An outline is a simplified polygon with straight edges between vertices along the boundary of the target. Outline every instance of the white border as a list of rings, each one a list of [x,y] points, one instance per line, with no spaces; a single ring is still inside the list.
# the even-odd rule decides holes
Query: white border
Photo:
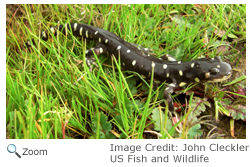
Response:
[[[155,156],[162,155],[162,156],[176,154],[201,154],[210,157],[210,163],[193,163],[175,164],[171,162],[167,163],[157,163],[158,166],[166,166],[170,165],[175,166],[208,166],[212,167],[212,165],[219,166],[225,166],[230,165],[237,166],[249,164],[250,158],[250,147],[247,152],[214,152],[210,151],[202,152],[182,152],[181,148],[184,143],[191,144],[205,145],[207,148],[212,143],[216,143],[224,145],[235,144],[250,145],[250,135],[249,131],[250,124],[247,116],[247,139],[239,140],[228,139],[220,140],[24,140],[6,139],[6,112],[5,114],[6,106],[6,82],[2,79],[1,86],[1,106],[4,106],[1,115],[1,142],[0,146],[2,164],[13,166],[74,166],[78,165],[87,166],[91,165],[116,166],[120,165],[125,166],[144,166],[152,166],[156,164],[150,163],[110,163],[110,155],[121,154],[126,156],[129,152],[114,152],[110,151],[110,144],[127,145],[141,145],[143,148],[147,143],[151,143],[154,145],[174,144],[179,146],[179,151],[172,152],[158,151],[153,152],[145,151],[136,152],[135,155]],[[13,142],[17,147],[17,152],[22,155],[23,148],[36,149],[48,149],[48,156],[24,156],[23,154],[21,159],[17,158],[16,155],[8,153],[6,147]],[[2,37],[1,40],[1,52],[3,53],[1,59],[1,78],[5,78],[6,78],[6,64],[5,66],[6,58],[6,26],[1,26]],[[104,3],[136,3],[158,3],[157,1],[109,1],[109,0]],[[6,4],[1,3],[1,22],[6,21]],[[235,1],[237,0],[219,1],[213,0],[208,3],[247,3],[246,1]],[[69,2],[74,4],[83,3],[84,1],[74,0]],[[194,0],[188,2],[191,3],[201,3],[202,1]],[[171,1],[176,3],[188,3],[187,1]],[[23,1],[26,3],[37,3],[37,1]],[[22,3],[19,1],[11,1],[7,3]],[[94,1],[91,3],[102,3],[105,1]],[[249,103],[247,103],[247,115],[249,112]],[[159,3],[168,3],[169,1],[159,1]],[[247,68],[247,74],[251,74],[248,66]],[[250,28],[249,21],[247,21],[247,28]],[[43,1],[43,3],[50,3],[53,1]],[[247,63],[250,62],[249,56],[247,56]],[[249,76],[247,79],[247,85],[249,85]],[[247,35],[247,45],[249,44],[248,39],[248,32]],[[247,86],[247,96],[249,94],[249,90]],[[249,49],[247,49],[247,55],[249,55]],[[209,2],[204,0],[203,3],[207,3]],[[246,101],[249,102],[249,96]],[[62,3],[62,1],[58,1],[57,2]],[[247,13],[248,16],[249,11],[248,9]]]

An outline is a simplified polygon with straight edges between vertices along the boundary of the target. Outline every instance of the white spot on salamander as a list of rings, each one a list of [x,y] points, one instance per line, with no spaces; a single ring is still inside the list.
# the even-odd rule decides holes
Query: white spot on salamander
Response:
[[[187,84],[184,82],[182,82],[178,85],[181,87]]]
[[[100,49],[100,53],[103,53],[103,49],[101,47]]]
[[[74,31],[76,31],[77,27],[77,23],[74,23]]]
[[[191,66],[191,68],[193,68],[195,64],[196,63],[192,63]]]
[[[86,38],[88,38],[88,30],[86,30]]]
[[[119,46],[118,45],[117,50],[121,49],[121,46]]]
[[[101,38],[99,38],[99,42],[101,42]]]
[[[42,37],[46,38],[46,32],[44,30],[42,33]]]
[[[163,69],[166,69],[167,67],[167,65],[165,63],[163,66]]]
[[[130,50],[127,50],[127,53],[130,53]]]
[[[178,64],[181,64],[181,61],[178,61]]]
[[[184,75],[183,74],[183,73],[180,69],[179,72],[180,76]]]
[[[169,73],[168,74],[167,72],[166,77],[169,77]]]
[[[105,43],[108,43],[108,39],[107,40],[106,38]]]
[[[136,60],[133,60],[132,65],[134,66],[136,64]]]
[[[98,31],[97,31],[93,34],[96,35],[98,34]]]
[[[176,61],[176,59],[174,59],[174,58],[167,55],[168,59],[168,61]]]
[[[196,77],[195,80],[196,82],[200,82],[199,78]]]
[[[217,68],[220,68],[220,65],[217,65]]]
[[[80,36],[82,36],[83,27],[81,27],[79,31]]]
[[[206,79],[210,78],[210,73],[208,71],[206,74],[205,72],[205,77]]]
[[[50,30],[52,33],[53,35],[55,32],[55,28],[53,27],[51,27]]]
[[[171,87],[175,87],[175,84],[172,83],[167,86]]]

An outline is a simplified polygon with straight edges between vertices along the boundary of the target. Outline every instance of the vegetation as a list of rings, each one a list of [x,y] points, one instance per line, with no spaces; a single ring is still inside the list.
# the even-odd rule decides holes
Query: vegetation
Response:
[[[234,120],[246,120],[245,72],[246,28],[246,5],[221,5],[20,5],[16,12],[8,14],[9,18],[7,23],[6,46],[6,122],[7,138],[24,139],[91,138],[103,139],[118,138],[212,138],[221,137],[225,134],[213,133],[216,128],[210,115],[214,115],[214,120],[219,120],[219,115],[223,114],[230,117],[232,137],[234,137]],[[41,41],[31,49],[22,48],[23,43],[33,38],[39,39],[42,31],[58,24],[72,23],[75,22],[88,24],[111,31],[127,41],[153,49],[157,57],[168,53],[174,56],[179,61],[189,61],[203,56],[210,57],[221,56],[223,60],[230,63],[233,68],[233,74],[230,80],[223,83],[197,84],[192,84],[177,91],[173,96],[177,102],[182,100],[178,95],[186,93],[189,106],[182,108],[182,112],[175,117],[171,117],[163,98],[164,83],[154,87],[153,77],[150,82],[143,79],[136,72],[124,71],[120,68],[120,62],[106,55],[98,56],[94,55],[98,68],[94,66],[91,72],[85,61],[85,49],[96,45],[91,42],[86,43],[85,39],[76,38],[70,32],[68,36],[60,35],[53,37],[47,41]],[[210,130],[202,129],[204,125],[210,126]],[[19,15],[17,11],[22,11]]]

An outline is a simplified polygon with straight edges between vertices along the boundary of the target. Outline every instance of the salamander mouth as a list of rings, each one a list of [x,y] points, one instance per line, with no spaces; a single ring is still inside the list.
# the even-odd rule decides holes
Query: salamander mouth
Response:
[[[221,82],[226,80],[230,78],[231,76],[231,71],[229,72],[225,75],[223,77],[212,79],[214,80],[210,80],[207,82]]]

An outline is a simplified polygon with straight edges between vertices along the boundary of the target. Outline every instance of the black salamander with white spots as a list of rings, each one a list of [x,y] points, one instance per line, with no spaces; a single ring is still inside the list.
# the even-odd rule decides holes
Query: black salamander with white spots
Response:
[[[91,48],[86,50],[86,62],[90,67],[93,61],[92,55],[94,51],[96,55],[97,55],[106,53],[111,56],[115,56],[118,60],[118,56],[120,55],[120,59],[123,69],[131,71],[135,71],[144,77],[151,77],[152,68],[154,68],[154,79],[161,82],[164,82],[168,85],[164,92],[164,96],[167,100],[169,105],[169,110],[172,111],[174,110],[172,98],[170,94],[174,91],[175,88],[180,87],[192,82],[219,82],[223,81],[227,79],[231,76],[231,66],[227,63],[222,61],[220,56],[213,58],[204,58],[187,62],[183,62],[177,61],[171,56],[167,54],[160,57],[161,58],[154,57],[149,54],[151,54],[147,48],[141,48],[138,45],[129,43],[124,40],[113,33],[99,28],[84,24],[72,23],[49,28],[51,32],[51,34],[44,30],[41,34],[41,39],[47,41],[50,34],[57,35],[58,30],[64,34],[68,34],[71,30],[74,36],[82,37],[88,40],[94,40],[97,44],[95,48]],[[27,47],[31,47],[31,43],[26,41],[25,46]],[[32,39],[32,43],[35,45],[34,39]]]

